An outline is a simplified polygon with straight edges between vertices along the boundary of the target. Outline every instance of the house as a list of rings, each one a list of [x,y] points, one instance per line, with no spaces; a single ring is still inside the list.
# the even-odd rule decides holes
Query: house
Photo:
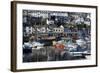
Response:
[[[37,28],[37,31],[41,33],[45,33],[46,32],[46,28],[44,27],[40,27],[42,28]]]
[[[48,18],[46,22],[49,26],[49,24],[54,24],[54,21],[52,20],[48,20]]]
[[[24,34],[24,36],[29,35],[35,32],[35,29],[31,26],[27,26],[23,28]]]
[[[50,13],[50,16],[68,16],[68,13],[64,12],[54,12]]]
[[[57,33],[63,33],[64,31],[64,27],[61,25],[60,27],[54,28],[54,32]]]
[[[86,18],[84,21],[84,24],[89,25],[91,25],[91,21],[90,18]]]

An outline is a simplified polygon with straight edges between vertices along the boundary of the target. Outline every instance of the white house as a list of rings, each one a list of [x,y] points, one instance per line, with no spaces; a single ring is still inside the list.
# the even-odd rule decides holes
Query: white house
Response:
[[[48,20],[47,18],[46,22],[49,26],[49,24],[54,24],[54,21],[52,20]]]
[[[47,32],[46,31],[46,28],[44,27],[40,27],[42,28],[37,28],[37,31],[43,33]]]
[[[24,35],[28,35],[31,34],[35,32],[35,29],[32,27],[27,26],[27,27],[24,28],[25,32],[24,30]]]
[[[64,32],[64,28],[61,24],[61,26],[57,28],[54,28],[54,32],[56,33],[60,33]]]
[[[32,32],[32,27],[26,27],[25,29],[27,34],[32,34],[33,30]]]
[[[85,24],[90,25],[91,25],[91,21],[90,18],[86,18],[84,22]]]

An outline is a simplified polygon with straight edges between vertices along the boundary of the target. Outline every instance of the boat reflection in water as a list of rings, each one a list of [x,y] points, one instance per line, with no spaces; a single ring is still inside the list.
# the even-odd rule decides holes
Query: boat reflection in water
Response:
[[[43,39],[35,41],[24,43],[23,48],[23,54],[24,54],[23,58],[23,62],[32,62],[47,61],[56,61],[71,60],[75,60],[86,59],[88,55],[89,56],[90,54],[90,50],[87,43],[85,43],[87,42],[81,39],[76,40],[76,43],[74,43],[70,41],[66,42],[63,40],[56,41],[55,38],[46,38],[44,39]]]

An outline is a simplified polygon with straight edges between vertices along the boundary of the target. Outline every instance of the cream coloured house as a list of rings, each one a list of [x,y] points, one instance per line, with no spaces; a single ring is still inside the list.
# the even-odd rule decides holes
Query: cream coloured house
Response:
[[[59,33],[63,33],[64,32],[64,28],[61,24],[61,26],[53,29],[55,30],[52,32]]]

